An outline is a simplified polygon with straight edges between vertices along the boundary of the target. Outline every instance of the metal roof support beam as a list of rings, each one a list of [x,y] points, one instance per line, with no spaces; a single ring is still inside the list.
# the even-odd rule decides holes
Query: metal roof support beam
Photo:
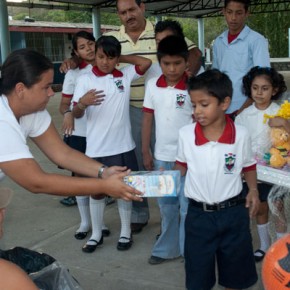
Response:
[[[92,18],[93,30],[93,34],[96,40],[101,36],[101,19],[100,8],[96,7],[95,6],[92,10]]]
[[[288,56],[290,59],[290,28],[288,28]]]
[[[9,29],[8,16],[8,11],[6,1],[4,0],[5,1],[0,1],[0,40],[1,50],[1,54],[2,64],[4,61],[10,53],[11,52],[10,37]]]
[[[205,52],[204,35],[204,19],[202,18],[198,18],[198,45],[200,50],[201,50],[203,58],[205,56]]]

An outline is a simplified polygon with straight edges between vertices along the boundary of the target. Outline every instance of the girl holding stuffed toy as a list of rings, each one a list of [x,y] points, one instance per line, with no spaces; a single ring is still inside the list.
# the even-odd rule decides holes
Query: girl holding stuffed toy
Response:
[[[264,122],[264,115],[275,115],[279,109],[279,105],[272,101],[279,99],[278,98],[287,90],[283,76],[274,69],[269,67],[261,67],[255,66],[243,77],[243,88],[245,95],[253,100],[253,104],[241,112],[235,119],[235,123],[245,126],[248,130],[251,136],[253,152],[259,157],[260,149],[268,138],[270,126],[283,126],[287,127],[286,130],[290,129],[288,122],[281,120],[282,118],[275,120],[277,118],[271,119],[271,124],[268,122]],[[267,250],[271,243],[269,232],[269,226],[268,217],[269,209],[267,199],[269,193],[273,185],[262,183],[258,184],[259,197],[261,202],[260,204],[259,211],[256,217],[258,235],[260,240],[260,247],[254,253],[256,262],[262,261]],[[246,194],[248,191],[246,183],[245,182],[243,190]]]

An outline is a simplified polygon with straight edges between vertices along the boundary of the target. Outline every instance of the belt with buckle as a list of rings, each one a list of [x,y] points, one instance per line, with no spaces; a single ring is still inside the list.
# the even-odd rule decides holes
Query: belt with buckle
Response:
[[[204,211],[208,211],[209,212],[222,210],[231,207],[236,206],[241,204],[245,204],[246,201],[244,197],[242,197],[239,193],[239,195],[219,203],[209,204],[203,202],[199,202],[192,199],[189,199],[189,204],[194,207],[200,208]]]

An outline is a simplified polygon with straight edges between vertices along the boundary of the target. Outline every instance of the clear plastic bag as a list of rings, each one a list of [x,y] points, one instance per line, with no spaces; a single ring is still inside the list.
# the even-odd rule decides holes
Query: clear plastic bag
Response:
[[[277,185],[274,185],[271,190],[268,196],[268,202],[269,208],[273,215],[275,227],[275,231],[280,233],[282,232],[286,233],[288,225],[287,224],[290,219],[290,188],[288,187],[281,186]]]
[[[0,258],[7,260],[17,265],[25,271],[29,275],[40,290],[82,290],[79,284],[62,264],[49,255],[44,253],[40,253],[26,248],[20,247],[16,247],[8,250],[0,250]]]
[[[79,284],[68,271],[60,262],[56,261],[37,272],[33,273],[29,275],[37,286],[38,286],[40,290],[82,290]]]

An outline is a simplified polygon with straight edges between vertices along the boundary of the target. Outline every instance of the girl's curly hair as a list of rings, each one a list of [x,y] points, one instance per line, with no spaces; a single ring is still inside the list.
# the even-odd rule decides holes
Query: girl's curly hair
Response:
[[[251,86],[254,79],[258,76],[263,76],[267,77],[268,81],[272,84],[273,88],[277,89],[277,93],[276,94],[272,96],[272,100],[277,100],[287,89],[283,75],[279,73],[273,68],[269,67],[265,67],[255,66],[243,77],[243,90],[244,94],[250,98],[252,98],[251,91]]]

